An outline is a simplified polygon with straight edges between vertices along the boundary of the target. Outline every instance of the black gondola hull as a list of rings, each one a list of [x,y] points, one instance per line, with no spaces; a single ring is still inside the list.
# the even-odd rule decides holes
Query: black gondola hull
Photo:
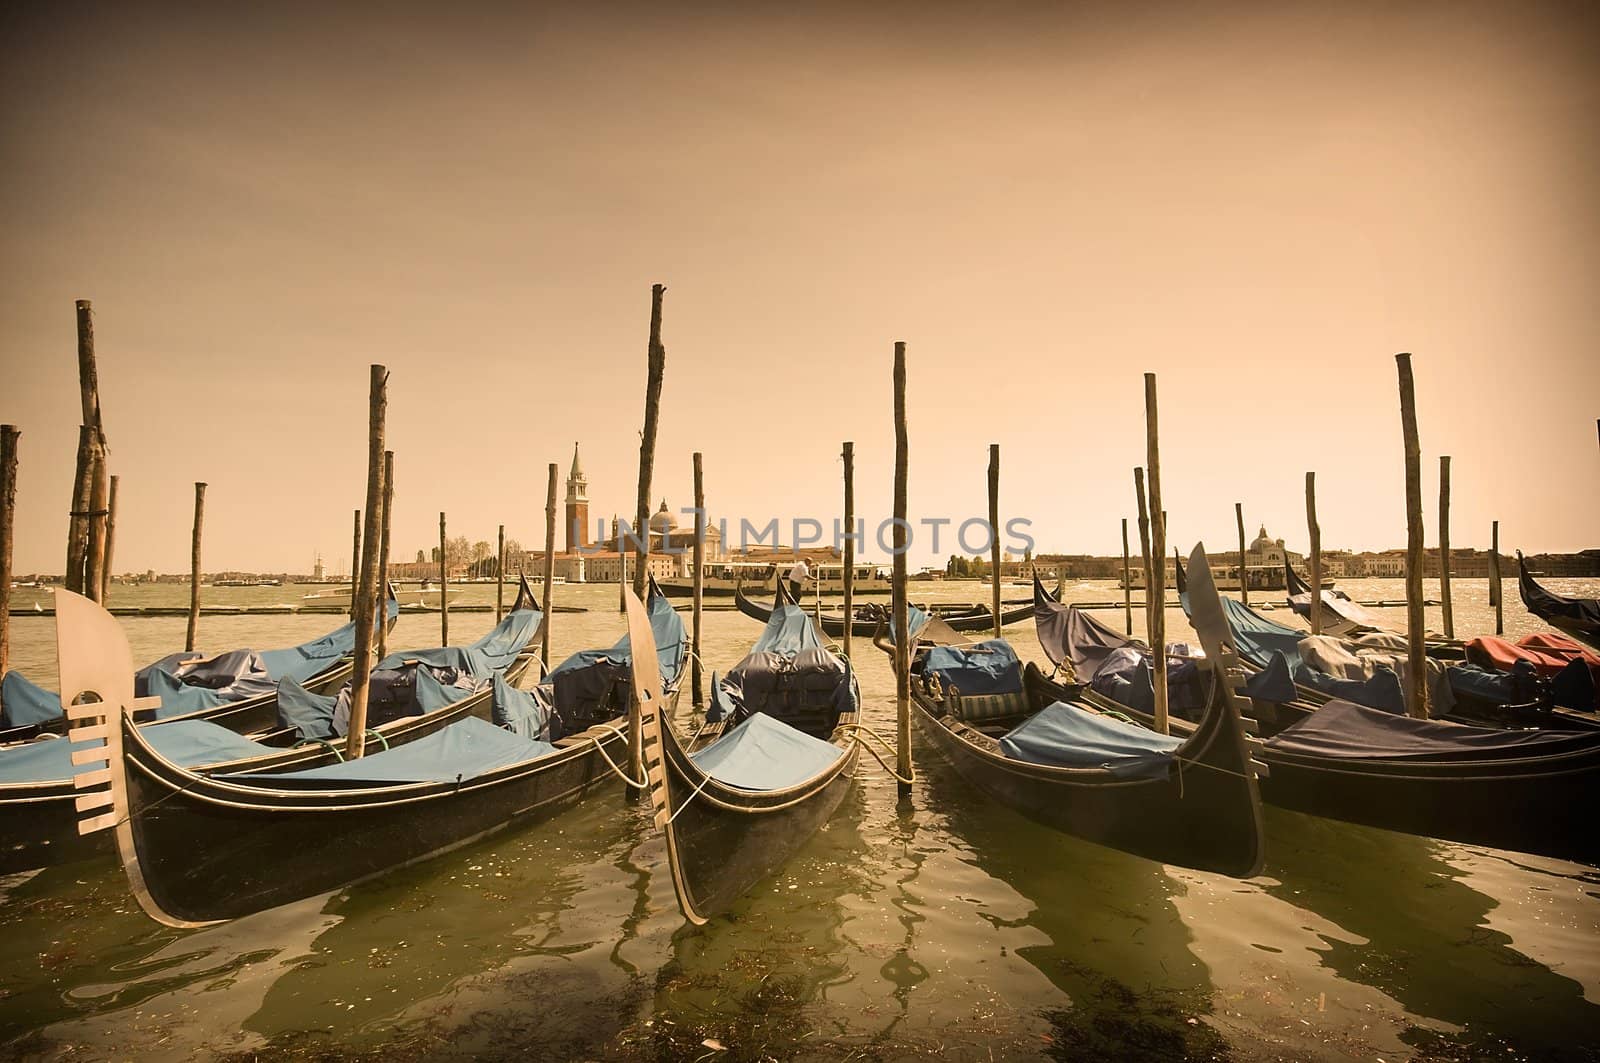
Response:
[[[987,795],[1035,821],[1092,842],[1162,862],[1240,877],[1258,874],[1263,860],[1261,812],[1242,743],[1230,753],[1236,739],[1220,727],[1213,727],[1202,745],[1191,752],[1196,762],[1163,779],[1114,779],[1109,772],[1084,770],[1069,772],[1011,759],[982,748],[955,731],[920,692],[913,691],[913,719],[963,777]]]
[[[150,756],[125,728],[129,766],[127,774],[131,829],[143,884],[155,906],[175,919],[199,923],[235,918],[342,887],[384,871],[451,849],[515,824],[525,825],[548,817],[593,788],[617,780],[598,750],[603,744],[612,760],[626,759],[626,738],[608,731],[544,757],[461,784],[433,784],[329,794],[228,785],[224,780],[193,776]]]
[[[848,792],[854,776],[859,746],[853,739],[842,739],[846,749],[832,769],[799,789],[767,792],[737,790],[709,780],[698,770],[674,736],[665,739],[668,789],[672,796],[672,823],[668,826],[669,858],[685,913],[700,922],[725,912],[738,898],[782,868],[835,811]]]

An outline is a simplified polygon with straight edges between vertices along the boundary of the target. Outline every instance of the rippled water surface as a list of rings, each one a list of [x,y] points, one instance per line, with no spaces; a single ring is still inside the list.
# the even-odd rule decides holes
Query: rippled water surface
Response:
[[[1595,1058],[1600,1047],[1600,875],[1587,867],[1384,832],[1267,808],[1268,862],[1263,876],[1244,882],[1155,864],[1064,837],[987,801],[916,740],[918,784],[905,802],[878,764],[865,757],[852,795],[783,872],[705,928],[686,927],[676,910],[662,842],[638,806],[607,789],[560,816],[354,887],[212,929],[185,933],[156,926],[137,909],[118,865],[93,861],[0,879],[0,1038],[8,1055],[159,1059],[218,1054],[423,1058],[447,1054],[555,1059],[1114,1058],[1466,1059]],[[589,610],[553,617],[554,655],[614,641],[621,631],[614,587],[556,587],[556,602]],[[292,644],[334,626],[329,616],[204,617],[203,649]],[[53,623],[23,615],[13,623],[14,663],[37,678],[54,681]],[[880,653],[857,644],[867,722],[893,736],[893,680]],[[706,615],[707,666],[730,666],[759,632],[755,623],[732,611]],[[125,620],[137,660],[153,659],[182,643],[183,619]],[[1484,581],[1456,581],[1457,632],[1492,631]],[[296,599],[295,587],[208,591],[209,600],[263,603]],[[404,616],[395,646],[436,643],[438,616]],[[117,588],[112,604],[154,604],[182,598],[182,588]],[[1400,581],[1363,580],[1345,586],[1359,600],[1397,600]],[[920,585],[913,598],[983,599],[982,586]],[[493,616],[455,613],[450,626],[456,642],[481,635]],[[1508,585],[1507,634],[1540,630]],[[1120,599],[1108,583],[1068,585],[1069,601]],[[1029,623],[1007,631],[1024,658],[1040,657]],[[1555,588],[1596,594],[1596,582],[1551,581]],[[467,587],[466,601],[491,600],[492,588]],[[1188,630],[1174,608],[1168,631]]]

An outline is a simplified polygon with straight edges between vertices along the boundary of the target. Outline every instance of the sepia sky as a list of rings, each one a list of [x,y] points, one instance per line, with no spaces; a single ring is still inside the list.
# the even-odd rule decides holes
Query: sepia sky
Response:
[[[1164,488],[1173,543],[1233,544],[1233,509],[1304,549],[1304,471],[1316,469],[1324,545],[1367,550],[1404,544],[1404,498],[1394,352],[1415,352],[1429,544],[1436,542],[1438,454],[1453,454],[1453,544],[1485,546],[1496,518],[1507,546],[1568,551],[1600,544],[1600,16],[1591,5],[1452,3],[1311,4],[431,5],[38,4],[0,12],[0,419],[22,426],[16,571],[61,572],[78,413],[73,299],[94,300],[103,408],[121,493],[115,568],[186,570],[193,481],[208,480],[205,568],[307,571],[319,549],[333,570],[348,566],[350,512],[364,497],[367,364],[390,366],[389,444],[397,452],[396,557],[433,544],[442,508],[454,533],[542,544],[545,467],[582,441],[595,516],[633,509],[651,282],[665,282],[667,367],[654,496],[689,505],[691,451],[704,451],[709,509],[736,520],[838,515],[841,440],[856,441],[859,511],[890,514],[892,341],[909,343],[912,517],[982,515],[988,443],[1002,444],[1002,514],[1030,519],[1039,550],[1114,553],[1133,504],[1131,468],[1144,462],[1141,372],[1159,374]]]

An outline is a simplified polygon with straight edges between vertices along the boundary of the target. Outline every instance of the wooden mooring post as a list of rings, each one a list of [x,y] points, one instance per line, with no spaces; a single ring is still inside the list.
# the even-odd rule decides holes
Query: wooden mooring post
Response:
[[[1150,513],[1153,519],[1151,550],[1151,583],[1147,591],[1153,602],[1151,644],[1153,654],[1154,728],[1162,734],[1169,733],[1168,712],[1168,672],[1166,664],[1165,629],[1165,582],[1164,561],[1166,537],[1166,516],[1161,497],[1156,376],[1153,372],[1144,375],[1147,437],[1147,470]]]
[[[692,561],[693,570],[692,595],[692,621],[691,694],[692,704],[698,708],[704,705],[703,679],[701,658],[706,519],[703,478],[703,452],[695,451],[692,456],[693,488],[695,519]]]
[[[1499,521],[1495,519],[1492,524],[1490,565],[1491,569],[1491,581],[1490,590],[1492,602],[1495,612],[1495,631],[1497,636],[1504,634],[1503,617],[1502,571],[1499,544]]]
[[[4,676],[9,667],[10,602],[13,573],[14,523],[20,430],[16,425],[0,425],[0,677]]]
[[[1131,637],[1133,631],[1132,620],[1130,555],[1128,524],[1127,518],[1121,518],[1122,546],[1122,573],[1124,588],[1125,632]]]
[[[896,342],[894,346],[893,389],[893,408],[895,427],[895,466],[893,488],[893,506],[892,613],[894,628],[894,661],[896,685],[897,734],[897,784],[899,797],[910,795],[912,774],[910,747],[910,673],[912,638],[909,631],[907,552],[909,547],[909,524],[907,520],[907,496],[909,447],[906,408],[907,367],[905,342]]]
[[[94,542],[93,549],[102,555],[91,562],[91,528],[96,510],[104,511],[105,491],[99,492],[100,506],[95,505],[97,483],[103,485],[105,476],[106,446],[99,398],[92,307],[88,299],[75,302],[81,418],[69,523],[65,588],[98,601],[102,589],[98,579],[103,558],[103,543]]]
[[[1249,601],[1249,593],[1246,569],[1246,539],[1245,526],[1242,515],[1242,502],[1236,502],[1235,507],[1239,548],[1238,571],[1239,585],[1242,603],[1248,607]]]
[[[1423,585],[1424,535],[1421,496],[1420,465],[1420,448],[1416,415],[1413,373],[1409,353],[1396,354],[1404,452],[1407,537],[1406,577],[1408,664],[1405,686],[1408,714],[1425,720],[1428,716],[1424,645],[1425,625]]]
[[[1445,455],[1440,457],[1440,498],[1439,507],[1440,535],[1440,576],[1442,616],[1445,638],[1451,640],[1455,638],[1451,581],[1450,531],[1451,456]]]
[[[556,518],[559,469],[557,463],[549,463],[548,468],[547,497],[545,513],[546,519],[546,531],[543,564],[543,584],[541,598],[541,657],[546,673],[550,667],[550,644],[549,622],[554,571],[554,550],[556,534]]]
[[[350,702],[350,714],[345,751],[346,758],[360,758],[364,753],[371,670],[373,666],[374,627],[377,599],[377,585],[380,573],[381,523],[387,510],[385,496],[387,492],[385,445],[388,373],[384,365],[370,365],[369,398],[369,436],[365,506],[366,513],[358,567],[352,571],[355,615],[355,645]]]
[[[361,553],[362,513],[360,509],[355,509],[353,513],[352,532],[352,550],[350,571],[351,589],[351,607],[350,615],[353,621],[357,615],[356,608],[357,586],[359,579]]]
[[[112,474],[109,478],[109,496],[107,501],[103,559],[102,564],[102,583],[99,601],[103,606],[107,603],[112,579],[119,480],[119,476]]]
[[[1154,600],[1152,596],[1150,526],[1143,467],[1135,467],[1133,472],[1136,490],[1137,510],[1137,522],[1141,547],[1141,556],[1143,579],[1143,590],[1146,596],[1145,607],[1145,634],[1147,643],[1153,630],[1152,604]]]
[[[645,601],[649,581],[650,513],[649,506],[659,419],[660,398],[664,379],[665,350],[661,338],[664,285],[655,283],[652,287],[650,324],[647,351],[647,374],[643,428],[640,439],[635,535],[635,570],[633,576],[633,590],[639,601]],[[628,734],[630,777],[637,780],[643,777],[643,743],[640,702],[638,696],[630,698]],[[626,612],[626,598],[623,594],[622,611]]]
[[[197,631],[200,612],[200,597],[204,500],[207,483],[196,481],[192,529],[190,609],[188,619],[185,644],[185,652],[192,652],[196,649]]]
[[[383,454],[381,516],[378,574],[373,601],[374,610],[382,603],[382,608],[375,621],[377,628],[377,641],[376,660],[380,661],[387,657],[389,628],[387,608],[389,580],[392,518],[394,491],[394,452],[386,449]]]
[[[505,525],[498,525],[497,545],[496,602],[495,615],[497,625],[504,617],[504,574],[506,557],[505,536]]]
[[[448,626],[449,622],[448,603],[448,546],[446,524],[446,513],[442,510],[439,515],[439,537],[440,547],[439,570],[439,581],[441,632],[441,646],[449,646]]]
[[[1306,476],[1306,510],[1309,540],[1309,557],[1311,592],[1310,613],[1311,632],[1319,636],[1323,632],[1322,573],[1320,527],[1317,518],[1315,496],[1315,471],[1307,471]]]
[[[994,638],[1000,638],[1002,631],[1001,605],[1002,597],[1001,552],[999,524],[999,501],[1000,449],[999,444],[991,444],[989,450],[988,483],[988,517],[991,543],[991,601]]]
[[[108,453],[102,442],[97,441],[94,452],[89,512],[89,533],[85,558],[84,595],[99,604],[104,594],[106,534],[109,505]]]
[[[843,483],[843,515],[845,534],[843,545],[842,606],[845,623],[842,646],[844,657],[853,664],[852,652],[854,577],[855,552],[854,451],[853,441],[846,441],[842,443]]]

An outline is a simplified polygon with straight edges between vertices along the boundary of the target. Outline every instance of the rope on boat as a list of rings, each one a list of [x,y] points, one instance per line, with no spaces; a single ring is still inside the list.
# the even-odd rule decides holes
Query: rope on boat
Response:
[[[634,789],[643,790],[648,786],[648,778],[641,781],[636,781],[629,776],[616,764],[605,750],[602,742],[596,739],[595,744],[597,750],[612,772]],[[610,724],[597,724],[593,726],[612,733],[626,741],[627,737],[626,733]]]
[[[848,725],[853,740],[873,756],[889,775],[902,784],[913,785],[917,779],[914,766],[909,777],[901,776],[894,767],[890,766],[878,751],[861,738],[862,733],[875,740],[883,746],[886,751],[894,751],[894,747],[888,740],[866,725],[859,724]]]
[[[699,796],[712,779],[710,773],[704,773],[701,783],[695,789],[679,806],[672,814],[668,820],[668,825],[674,822],[683,811],[689,807],[695,797]]]

